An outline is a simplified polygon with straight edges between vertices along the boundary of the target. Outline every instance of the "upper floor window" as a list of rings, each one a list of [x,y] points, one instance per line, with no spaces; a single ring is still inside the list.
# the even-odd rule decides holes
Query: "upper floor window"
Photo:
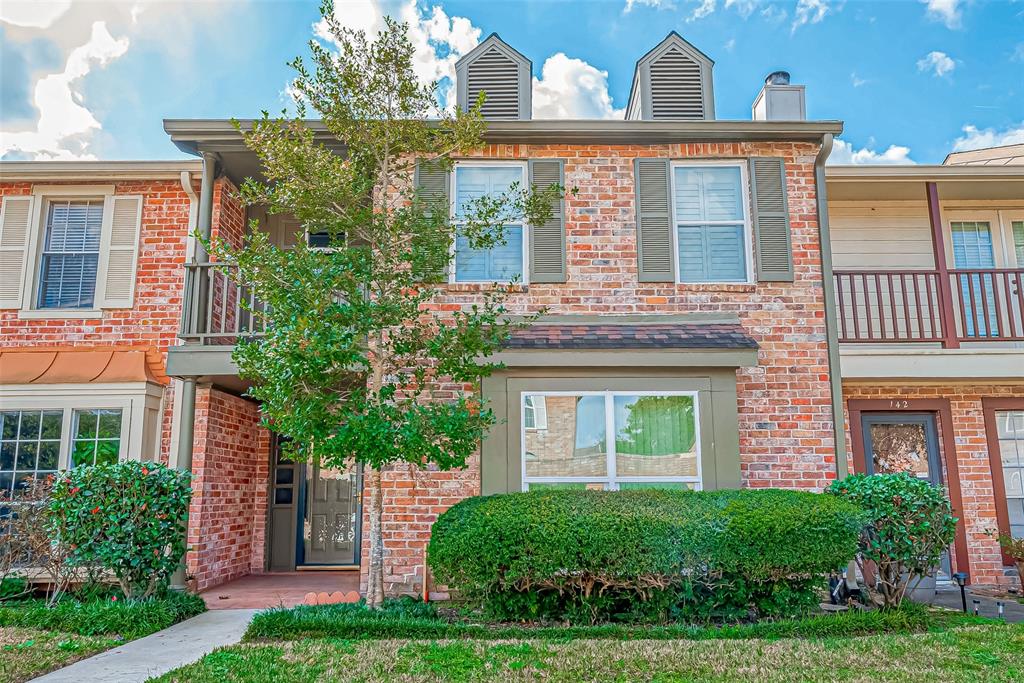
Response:
[[[744,165],[738,161],[716,164],[678,164],[674,166],[672,181],[676,244],[680,282],[694,283],[707,282],[748,282],[751,270],[750,223]]]
[[[38,297],[38,308],[73,309],[94,307],[104,205],[103,200],[86,200],[82,201],[51,201],[47,203],[43,245],[40,258]]]
[[[503,231],[504,242],[489,248],[474,248],[467,237],[458,232],[458,227],[463,221],[469,202],[484,196],[496,197],[508,191],[513,184],[524,187],[525,167],[522,163],[493,164],[459,164],[453,170],[453,213],[457,231],[454,248],[454,266],[452,270],[452,282],[499,282],[522,281],[525,273],[526,225],[521,222],[506,224]]]

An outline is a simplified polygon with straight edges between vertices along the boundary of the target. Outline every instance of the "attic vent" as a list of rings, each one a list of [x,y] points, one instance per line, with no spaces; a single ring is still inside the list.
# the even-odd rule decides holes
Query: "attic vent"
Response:
[[[467,66],[467,95],[469,105],[475,103],[480,92],[485,92],[486,98],[481,111],[485,119],[519,119],[519,84],[517,64],[495,47],[492,47]]]
[[[457,97],[459,109],[467,111],[476,101],[482,91],[486,96],[482,111],[483,118],[491,120],[531,119],[531,95],[532,65],[528,59],[505,43],[495,33],[491,35],[459,60],[456,64]]]
[[[673,47],[650,65],[650,78],[652,113],[653,119],[698,120],[706,118],[703,100],[702,68],[699,63],[678,49]]]
[[[630,120],[711,120],[715,118],[712,74],[713,63],[707,56],[673,31],[660,43],[638,60],[626,112],[626,118]]]

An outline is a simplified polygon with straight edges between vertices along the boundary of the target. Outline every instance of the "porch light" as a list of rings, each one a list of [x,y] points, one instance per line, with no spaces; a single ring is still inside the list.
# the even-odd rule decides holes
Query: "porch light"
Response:
[[[969,578],[969,574],[966,572],[957,572],[952,575],[952,577],[960,589],[963,613],[967,614],[967,607],[965,587],[966,583]]]

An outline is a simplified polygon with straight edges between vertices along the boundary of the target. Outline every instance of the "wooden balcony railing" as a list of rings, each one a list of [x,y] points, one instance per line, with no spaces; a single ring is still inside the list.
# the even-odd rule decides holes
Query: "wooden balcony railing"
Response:
[[[839,321],[839,341],[845,343],[935,342],[954,347],[963,342],[996,341],[1024,341],[1024,268],[1012,269],[952,269],[945,275],[949,282],[943,282],[943,274],[935,270],[834,271],[834,279]]]
[[[226,263],[198,263],[186,265],[186,282],[185,299],[179,337],[187,342],[209,345],[233,345],[241,338],[262,335],[266,329],[262,313],[267,310],[266,306],[257,300],[251,288],[239,283],[235,272],[237,267]]]

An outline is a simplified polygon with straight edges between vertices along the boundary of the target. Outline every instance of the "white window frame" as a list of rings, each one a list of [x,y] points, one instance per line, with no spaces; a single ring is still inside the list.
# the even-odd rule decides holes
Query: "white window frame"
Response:
[[[670,162],[670,217],[672,253],[676,283],[684,285],[717,284],[753,284],[755,280],[753,250],[754,241],[750,185],[747,161],[742,159],[691,159]],[[678,234],[679,223],[675,204],[676,192],[675,172],[677,168],[699,168],[712,166],[740,168],[743,215],[743,228],[745,251],[744,259],[746,278],[742,280],[722,280],[682,281]],[[735,225],[738,221],[687,221],[686,225]]]
[[[33,385],[6,385],[0,399],[0,411],[37,410],[63,410],[58,470],[67,470],[73,440],[74,410],[111,409],[121,410],[121,431],[119,449],[119,461],[134,460],[150,461],[158,459],[161,446],[161,437],[163,430],[164,386],[151,383],[114,383],[103,385],[75,384]]]
[[[452,218],[452,224],[457,228],[460,223],[456,218],[457,194],[457,172],[458,168],[489,167],[518,167],[522,170],[521,183],[521,188],[525,189],[528,185],[528,165],[526,161],[506,160],[473,160],[455,162],[450,173],[449,214]],[[453,235],[449,251],[450,255],[448,273],[448,284],[509,284],[512,280],[456,280],[456,249],[457,235]],[[519,283],[523,285],[528,285],[530,268],[529,259],[530,227],[525,218],[521,221],[522,229],[522,273]]]
[[[107,257],[110,249],[110,237],[113,214],[113,198],[115,191],[114,185],[56,186],[38,185],[33,188],[33,205],[26,256],[25,280],[23,284],[22,308],[19,312],[19,319],[94,319],[102,317],[103,299],[102,285],[106,280]],[[38,306],[39,287],[41,283],[41,262],[46,229],[46,221],[51,203],[62,201],[91,201],[103,201],[100,248],[93,303],[92,308],[71,309],[43,308]]]
[[[608,464],[606,476],[600,477],[584,477],[562,476],[532,477],[527,475],[526,464],[526,437],[525,420],[521,420],[520,449],[521,473],[521,489],[527,492],[530,484],[567,483],[602,484],[606,490],[619,490],[618,485],[624,483],[686,483],[692,485],[693,490],[702,490],[702,466],[700,409],[698,391],[647,391],[625,390],[582,390],[580,391],[520,391],[520,415],[525,415],[526,396],[602,396],[605,400],[605,434],[607,442],[607,454]],[[690,396],[693,402],[694,412],[696,476],[618,477],[616,470],[616,460],[614,400],[615,396]]]

